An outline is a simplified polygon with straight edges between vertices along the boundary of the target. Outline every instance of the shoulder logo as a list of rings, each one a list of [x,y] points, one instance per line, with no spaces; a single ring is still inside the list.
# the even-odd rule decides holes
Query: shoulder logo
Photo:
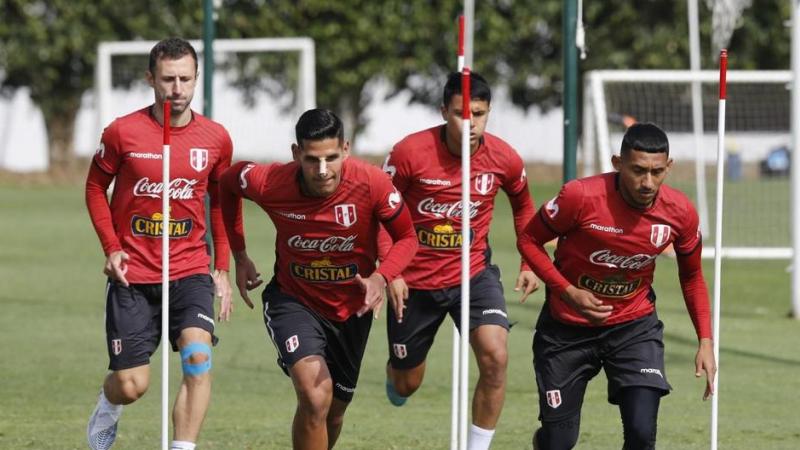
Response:
[[[255,165],[253,164],[247,164],[240,172],[240,176],[239,174],[240,182],[240,186],[242,190],[246,189],[248,186],[247,178],[246,177],[247,173],[255,167]]]
[[[345,227],[349,227],[356,223],[357,219],[356,212],[356,208],[354,204],[341,204],[335,206],[335,219],[337,223]]]
[[[395,190],[389,195],[388,200],[388,204],[390,208],[395,209],[397,208],[401,201],[401,195]]]
[[[558,213],[559,211],[559,207],[556,202],[556,198],[554,198],[547,202],[545,206],[545,210],[550,219],[554,219]]]
[[[103,142],[101,142],[96,150],[95,154],[98,155],[101,159],[104,158],[105,150],[105,146]]]
[[[393,178],[396,172],[396,168],[394,165],[390,165],[391,154],[386,156],[382,170],[388,174]]]
[[[487,195],[492,189],[495,177],[493,173],[482,173],[475,177],[475,187],[476,191],[482,195]]]
[[[190,148],[190,164],[192,168],[199,172],[203,170],[207,167],[208,163],[208,150],[203,148]]]
[[[671,235],[671,226],[664,224],[651,224],[651,231],[650,240],[651,244],[658,248],[662,246],[668,242]]]
[[[526,169],[523,166],[522,172],[520,176],[520,181],[522,182],[523,180],[524,182],[527,177]]]

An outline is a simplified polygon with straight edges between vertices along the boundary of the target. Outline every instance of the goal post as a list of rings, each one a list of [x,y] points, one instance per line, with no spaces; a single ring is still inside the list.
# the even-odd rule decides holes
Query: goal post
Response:
[[[293,121],[300,112],[316,107],[315,45],[311,37],[286,38],[218,39],[214,40],[214,54],[222,56],[215,59],[215,69],[231,74],[227,78],[224,73],[215,77],[215,88],[219,91],[219,86],[227,86],[236,75],[230,72],[231,68],[225,68],[226,54],[297,54],[296,74],[282,77],[294,84],[288,87],[294,95],[292,101],[296,114],[287,114],[283,111],[272,113],[273,120],[267,117],[254,117],[252,121],[242,121],[248,107],[239,99],[226,101],[216,93],[213,118],[225,125],[232,137],[237,157],[249,157],[257,159],[288,159],[288,146],[293,140]],[[136,107],[143,107],[153,102],[151,89],[136,94],[135,107],[116,99],[114,80],[115,58],[130,57],[139,57],[131,70],[137,71],[136,78],[142,80],[147,66],[147,56],[157,41],[117,41],[113,42],[101,42],[98,46],[95,74],[96,122],[96,137],[117,116],[131,112]],[[203,67],[203,42],[199,40],[189,40],[198,54],[198,66]],[[192,105],[194,110],[200,111],[202,103],[202,89],[198,85]],[[258,108],[269,107],[274,111],[278,106],[257,104]],[[270,127],[280,127],[280,139]],[[230,85],[230,91],[238,92],[238,88]],[[279,103],[268,98],[265,103]],[[265,138],[271,139],[268,145],[264,142]],[[255,109],[257,116],[262,109]],[[251,123],[259,119],[262,123]]]
[[[612,171],[611,156],[617,153],[626,126],[632,121],[651,121],[664,128],[670,139],[670,154],[676,166],[667,182],[686,192],[697,206],[701,220],[709,221],[708,209],[714,209],[715,177],[716,98],[720,74],[713,70],[700,71],[680,70],[601,70],[586,73],[584,84],[584,118],[582,154],[584,175]],[[726,166],[726,195],[724,207],[725,227],[722,257],[738,259],[788,259],[792,257],[792,228],[791,211],[789,167],[781,164],[792,145],[790,118],[790,93],[792,76],[790,71],[729,71],[727,75],[729,112],[726,124],[726,146],[730,154]],[[697,148],[693,131],[692,108],[692,83],[700,83],[703,101],[702,109],[704,128],[700,141],[702,148]],[[706,245],[703,257],[713,257],[714,249]],[[703,230],[713,230],[713,223],[701,223]],[[714,233],[704,232],[704,238],[710,242]],[[697,192],[704,192],[708,198],[698,198]],[[707,189],[697,189],[700,184]]]

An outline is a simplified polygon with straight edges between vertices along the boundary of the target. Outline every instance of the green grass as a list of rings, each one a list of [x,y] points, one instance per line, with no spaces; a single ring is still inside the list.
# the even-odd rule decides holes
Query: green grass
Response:
[[[84,207],[81,187],[31,187],[22,189],[6,186],[0,187],[0,351],[0,449],[85,449],[85,426],[105,372],[102,254]],[[800,355],[797,350],[800,323],[785,318],[789,309],[789,281],[784,262],[725,262],[724,267],[720,417],[720,449],[796,449],[800,438],[795,406],[800,402]],[[259,311],[249,311],[237,297],[233,322],[217,327],[222,343],[214,350],[214,396],[201,439],[203,449],[289,449],[294,397],[290,382],[275,365],[275,350],[268,340]],[[428,362],[428,372],[422,388],[402,409],[390,406],[383,393],[383,367],[387,358],[384,317],[375,322],[362,369],[358,393],[347,414],[339,449],[440,449],[449,446],[450,366],[450,326],[443,327]],[[708,447],[710,402],[701,402],[703,383],[694,378],[695,336],[681,298],[674,261],[663,257],[658,263],[656,284],[659,314],[666,325],[667,372],[675,391],[663,400],[659,422],[659,449],[703,449]],[[511,288],[519,266],[507,201],[500,196],[492,236],[495,259],[505,275],[511,321],[516,322],[509,340],[510,356],[507,398],[494,443],[494,449],[528,449],[531,434],[537,423],[537,398],[531,362],[531,333],[543,298],[541,291],[520,306]],[[590,385],[584,405],[579,449],[620,449],[621,426],[617,410],[605,401],[605,376],[600,374]],[[159,357],[154,358],[151,392],[123,413],[116,450],[157,448],[159,436]],[[273,251],[271,226],[263,213],[248,206],[246,220],[250,252],[265,274],[271,269]],[[535,192],[538,204],[552,196],[558,186],[548,185]],[[172,390],[174,394],[180,370],[177,358],[172,358]]]

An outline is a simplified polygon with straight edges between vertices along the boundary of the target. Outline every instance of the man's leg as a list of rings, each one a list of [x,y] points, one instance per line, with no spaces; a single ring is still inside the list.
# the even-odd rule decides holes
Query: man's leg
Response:
[[[469,449],[488,449],[504,403],[507,364],[508,360],[507,347],[508,330],[500,325],[482,325],[471,331],[470,335],[472,347],[475,354],[479,371],[479,377],[474,393],[472,405],[472,425],[470,432]]]
[[[139,399],[147,390],[149,383],[149,364],[133,368],[120,370],[109,373],[106,377],[94,410],[90,418],[87,429],[87,439],[90,447],[94,450],[104,450],[110,448],[114,443],[116,436],[117,425],[124,405],[132,403]]]
[[[425,363],[428,352],[433,344],[435,335],[447,314],[447,303],[440,291],[428,291],[411,289],[406,304],[403,321],[398,323],[393,308],[387,308],[387,333],[389,348],[389,362],[386,369],[387,379],[386,387],[389,400],[396,406],[404,405],[406,398],[417,392],[423,381],[426,367]]]
[[[623,450],[650,450],[655,449],[657,426],[657,418],[660,400],[664,392],[653,388],[645,387],[629,387],[621,390],[618,396],[620,412],[623,424],[624,438]]]
[[[338,438],[342,428],[344,415],[349,404],[349,402],[345,402],[334,397],[327,417],[328,448],[332,450]]]
[[[297,450],[324,450],[329,449],[328,418],[333,398],[333,383],[325,359],[318,355],[313,355],[304,358],[293,364],[289,370],[295,389],[298,403],[292,426],[292,434],[293,448]],[[341,429],[343,410],[335,412],[339,416],[338,423],[335,419],[330,425],[337,432],[336,436],[331,436],[331,446],[334,441]]]
[[[183,379],[175,401],[173,412],[174,432],[174,440],[186,443],[196,443],[202,425],[209,405],[211,390],[211,378],[210,374],[211,362],[211,334],[201,328],[191,327],[182,330],[178,340],[178,346],[181,356],[183,372]]]

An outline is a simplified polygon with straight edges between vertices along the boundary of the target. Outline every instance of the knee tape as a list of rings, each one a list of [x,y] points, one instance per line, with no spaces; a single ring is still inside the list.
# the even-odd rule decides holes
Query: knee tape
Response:
[[[183,348],[180,352],[183,371],[185,375],[192,376],[198,376],[208,372],[211,368],[211,347],[205,343],[199,342],[193,342]],[[192,354],[203,354],[207,356],[206,361],[194,364],[190,363],[190,358]]]

